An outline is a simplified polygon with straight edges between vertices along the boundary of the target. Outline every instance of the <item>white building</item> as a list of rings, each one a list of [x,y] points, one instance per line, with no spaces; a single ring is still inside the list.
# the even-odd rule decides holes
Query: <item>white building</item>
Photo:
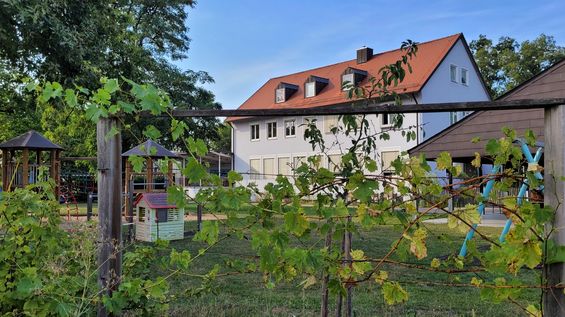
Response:
[[[322,165],[332,168],[332,161],[340,159],[341,151],[337,142],[347,146],[347,137],[341,136],[337,137],[329,131],[336,124],[337,116],[316,116],[312,117],[283,117],[227,118],[232,127],[233,170],[244,174],[244,182],[254,182],[261,186],[273,181],[277,174],[292,175],[292,167],[307,157],[317,155],[308,142],[303,139],[304,123],[314,118],[330,149],[328,158],[323,158]],[[491,100],[462,33],[419,44],[417,55],[411,62],[413,72],[407,74],[403,82],[394,90],[402,96],[404,104],[425,103],[435,103]],[[367,83],[367,79],[377,75],[380,68],[399,59],[403,52],[395,50],[374,54],[369,47],[357,50],[357,59],[270,79],[238,108],[243,109],[307,108],[332,105],[347,102],[347,93],[342,90],[342,82],[354,81],[361,86]],[[377,172],[385,172],[400,152],[406,151],[465,116],[465,113],[441,113],[405,114],[404,127],[417,126],[417,140],[408,142],[399,131],[390,132],[390,140],[380,140],[374,158],[380,163],[381,169]],[[390,116],[370,115],[371,129],[376,132],[390,129]]]

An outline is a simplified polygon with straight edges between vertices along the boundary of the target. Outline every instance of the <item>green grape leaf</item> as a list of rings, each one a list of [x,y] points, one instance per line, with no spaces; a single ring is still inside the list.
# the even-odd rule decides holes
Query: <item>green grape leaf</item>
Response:
[[[219,226],[217,221],[203,221],[201,231],[200,231],[194,236],[193,240],[196,241],[204,242],[210,245],[215,243],[218,241],[219,233]]]
[[[436,163],[437,169],[441,170],[445,170],[451,168],[452,166],[452,159],[449,153],[447,152],[441,152],[436,159]]]
[[[382,286],[382,293],[384,297],[385,301],[388,305],[393,305],[402,303],[407,301],[409,296],[407,292],[402,288],[398,282],[384,282]]]
[[[189,157],[187,161],[186,165],[182,172],[183,175],[189,179],[189,182],[194,183],[198,182],[205,178],[207,175],[207,171],[203,165],[198,162],[195,158],[191,157]]]
[[[154,126],[152,125],[147,125],[143,133],[146,136],[150,139],[154,140],[159,139],[162,135],[160,131]]]

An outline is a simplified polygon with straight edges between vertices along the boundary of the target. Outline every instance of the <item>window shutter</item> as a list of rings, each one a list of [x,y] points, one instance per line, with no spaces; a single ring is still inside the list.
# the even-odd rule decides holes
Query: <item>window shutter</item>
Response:
[[[278,174],[285,176],[289,176],[290,174],[290,166],[289,168],[290,159],[287,157],[282,157],[278,158]]]
[[[260,170],[260,160],[258,159],[252,159],[248,162],[250,162],[250,170],[251,176],[250,174],[250,179],[259,179],[260,175],[259,176]]]
[[[398,158],[399,156],[399,152],[397,151],[387,151],[381,153],[382,167],[383,172],[387,171],[391,171],[393,170],[392,166],[392,162]]]
[[[331,129],[332,129],[335,127],[337,127],[339,117],[335,115],[330,115],[332,116],[325,116],[324,121],[324,132],[327,134],[331,133]]]
[[[272,158],[266,158],[264,159],[263,160],[263,173],[265,178],[274,178],[275,171],[274,170],[274,159]]]

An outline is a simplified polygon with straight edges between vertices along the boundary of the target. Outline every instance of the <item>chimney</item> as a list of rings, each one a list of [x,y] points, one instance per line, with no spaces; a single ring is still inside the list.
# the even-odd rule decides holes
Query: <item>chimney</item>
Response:
[[[363,47],[357,50],[357,64],[361,64],[366,62],[372,58],[373,54],[373,49],[365,46],[363,46]]]

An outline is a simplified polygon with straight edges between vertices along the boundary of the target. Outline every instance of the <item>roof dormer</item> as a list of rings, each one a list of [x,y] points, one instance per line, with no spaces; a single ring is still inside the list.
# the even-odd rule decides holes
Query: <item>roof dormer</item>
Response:
[[[356,86],[363,80],[368,76],[368,72],[366,71],[350,67],[349,67],[342,73],[341,78],[342,90],[346,90],[352,86]],[[346,88],[343,84],[347,84]]]
[[[304,94],[305,98],[313,97],[319,94],[329,83],[329,79],[312,75],[308,77],[309,78],[305,81],[304,88]]]
[[[299,87],[296,85],[283,82],[281,82],[277,87],[275,91],[275,103],[282,103],[287,101],[292,95],[298,91]]]

